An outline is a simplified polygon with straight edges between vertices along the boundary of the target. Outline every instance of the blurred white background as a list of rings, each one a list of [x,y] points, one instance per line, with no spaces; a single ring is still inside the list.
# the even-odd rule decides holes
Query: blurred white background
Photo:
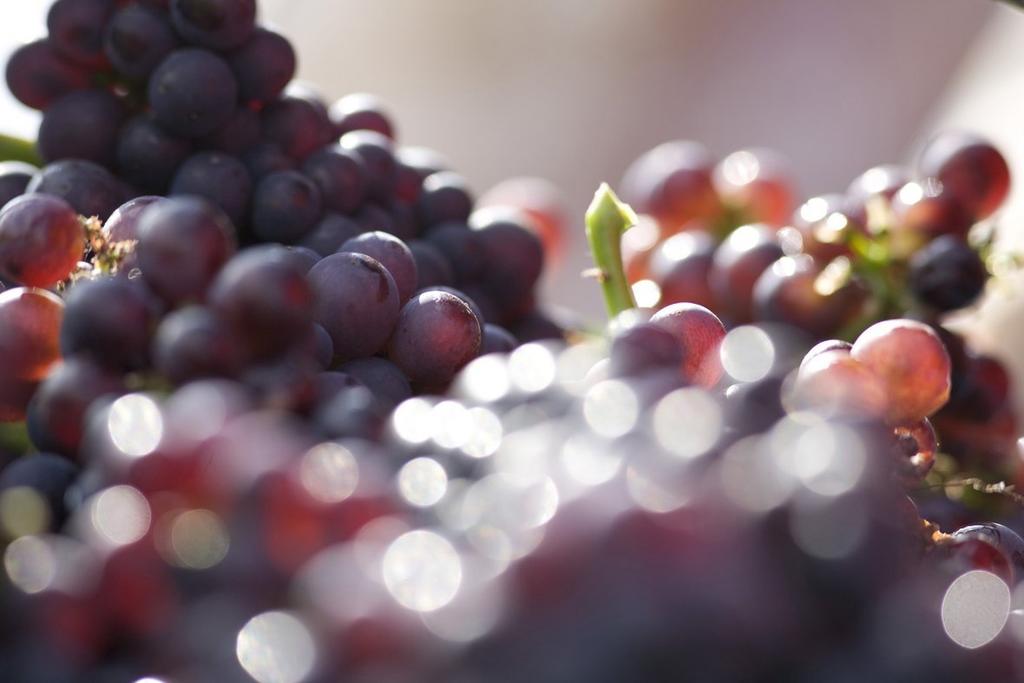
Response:
[[[630,160],[660,141],[681,137],[699,139],[720,155],[748,144],[775,147],[791,159],[803,195],[844,188],[853,176],[874,163],[907,160],[923,134],[944,121],[962,122],[1004,143],[1017,161],[1024,160],[1020,72],[1013,91],[990,87],[992,105],[1002,109],[998,118],[980,106],[957,109],[954,96],[979,80],[998,83],[1007,69],[1020,71],[1024,14],[983,0],[519,0],[261,0],[262,18],[292,38],[300,55],[300,77],[317,85],[330,99],[352,91],[373,91],[389,104],[397,120],[401,142],[430,146],[444,153],[479,193],[507,176],[529,174],[550,178],[565,191],[573,215],[580,218],[569,262],[547,282],[549,299],[596,316],[601,310],[595,286],[578,278],[587,261],[582,242],[581,214],[600,180],[617,181]],[[6,0],[0,14],[0,52],[42,33],[46,0]],[[0,130],[31,135],[36,118],[4,95],[0,96]],[[983,57],[993,37],[1003,36],[999,58]]]

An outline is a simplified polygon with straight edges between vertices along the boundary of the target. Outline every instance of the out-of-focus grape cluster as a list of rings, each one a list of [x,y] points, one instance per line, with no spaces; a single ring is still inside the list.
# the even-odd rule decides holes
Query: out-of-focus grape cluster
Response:
[[[972,351],[959,334],[945,326],[949,315],[973,305],[1002,263],[990,253],[998,210],[1009,192],[1010,176],[1007,163],[997,149],[977,135],[952,130],[938,135],[922,149],[914,169],[893,165],[875,166],[854,179],[845,191],[813,197],[800,204],[789,165],[778,153],[762,149],[739,150],[718,161],[696,141],[667,142],[638,157],[622,180],[623,197],[643,216],[639,225],[625,233],[622,246],[627,272],[640,305],[659,306],[685,301],[710,307],[730,325],[758,321],[784,323],[805,333],[805,345],[833,338],[850,342],[871,323],[890,318],[908,316],[931,325],[944,341],[952,360],[951,399],[935,418],[945,453],[957,460],[943,468],[1014,478],[1017,473],[1017,433],[1010,382],[1005,366],[996,358]]]
[[[330,108],[310,87],[292,83],[296,55],[286,39],[257,25],[254,0],[57,0],[48,17],[49,36],[17,51],[7,66],[8,86],[23,103],[45,111],[37,145],[43,168],[10,161],[0,168],[0,519],[0,680],[33,683],[476,683],[667,681],[1007,681],[1024,679],[1024,522],[1012,484],[961,476],[1009,469],[1001,438],[1015,439],[1006,374],[997,360],[972,354],[935,316],[970,304],[987,280],[983,243],[966,242],[969,226],[993,214],[1009,180],[999,153],[973,138],[940,137],[921,158],[923,182],[909,183],[893,169],[870,170],[846,194],[809,200],[790,222],[795,196],[777,160],[762,152],[736,152],[717,166],[693,143],[671,143],[641,157],[622,185],[644,217],[625,234],[626,270],[635,283],[608,304],[615,315],[604,333],[566,335],[536,307],[533,293],[545,260],[559,258],[565,220],[557,190],[537,179],[509,180],[474,202],[464,182],[431,150],[396,146],[394,122],[371,96],[346,96]],[[587,218],[599,282],[608,298],[622,269],[619,239],[631,213],[604,187]]]

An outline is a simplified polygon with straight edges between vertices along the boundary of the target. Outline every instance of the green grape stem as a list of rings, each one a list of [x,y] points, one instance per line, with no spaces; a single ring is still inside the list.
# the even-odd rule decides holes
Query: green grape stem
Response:
[[[586,232],[589,245],[596,268],[596,276],[600,284],[609,318],[613,318],[624,311],[637,306],[629,283],[626,276],[621,253],[621,238],[624,231],[637,223],[637,216],[628,205],[620,201],[607,183],[602,183],[586,213]]]
[[[19,161],[31,164],[37,166],[43,166],[43,161],[39,155],[34,143],[29,141],[8,135],[0,134],[0,161]]]

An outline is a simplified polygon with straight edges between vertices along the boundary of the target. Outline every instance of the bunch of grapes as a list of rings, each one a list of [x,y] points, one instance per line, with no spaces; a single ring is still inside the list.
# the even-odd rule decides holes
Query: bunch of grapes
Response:
[[[715,167],[700,146],[674,142],[644,155],[622,183],[640,218],[602,187],[586,218],[598,276],[612,319],[604,335],[565,337],[536,307],[534,292],[546,254],[558,255],[561,219],[552,187],[519,181],[499,187],[476,207],[464,181],[433,151],[394,145],[394,122],[369,95],[347,96],[329,108],[310,87],[292,83],[296,55],[286,39],[256,24],[255,0],[56,0],[48,16],[49,36],[19,49],[7,66],[8,85],[21,102],[45,111],[37,142],[42,168],[10,160],[0,171],[0,635],[0,678],[37,683],[213,683],[678,681],[1006,681],[1024,678],[1024,515],[952,504],[941,452],[959,440],[964,458],[982,448],[997,471],[995,415],[1015,439],[1006,372],[996,360],[971,353],[936,317],[969,304],[985,285],[984,245],[968,241],[968,228],[993,213],[1007,193],[1005,162],[989,144],[962,137],[940,136],[923,155],[919,183],[886,168],[867,172],[844,197],[816,197],[793,214],[794,192],[766,152],[739,152]],[[985,500],[1020,501],[1012,486],[980,483]]]
[[[871,323],[906,315],[931,325],[949,348],[953,367],[951,399],[936,418],[947,454],[955,456],[962,468],[1015,476],[1017,432],[1007,371],[998,359],[971,351],[959,335],[942,325],[945,317],[976,302],[991,277],[988,262],[995,213],[1008,195],[1010,178],[1007,162],[996,148],[976,135],[953,131],[938,134],[922,150],[914,172],[894,165],[877,166],[856,177],[845,192],[813,197],[797,206],[797,194],[787,165],[777,153],[758,149],[736,151],[718,162],[699,143],[684,141],[664,143],[638,158],[622,180],[623,195],[642,215],[638,226],[624,234],[622,248],[627,274],[642,305],[663,305],[686,301],[700,304],[720,313],[727,324],[782,323],[804,333],[807,346],[836,337],[850,342]]]

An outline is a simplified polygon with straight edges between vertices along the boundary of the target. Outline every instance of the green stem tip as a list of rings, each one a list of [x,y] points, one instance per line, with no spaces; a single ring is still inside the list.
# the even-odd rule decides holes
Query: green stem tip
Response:
[[[601,287],[609,317],[613,318],[624,311],[637,306],[624,269],[621,252],[621,237],[626,230],[638,222],[636,214],[629,205],[620,201],[606,182],[601,184],[586,214],[586,232],[589,245],[596,267],[596,275]]]
[[[31,164],[37,166],[43,166],[43,161],[39,155],[35,145],[33,142],[11,136],[0,134],[0,161],[19,161]]]

